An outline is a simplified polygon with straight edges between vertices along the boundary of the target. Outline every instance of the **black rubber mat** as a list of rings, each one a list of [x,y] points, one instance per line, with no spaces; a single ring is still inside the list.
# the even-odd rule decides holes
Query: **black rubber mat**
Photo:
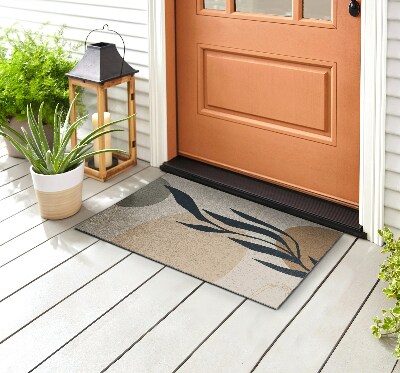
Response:
[[[367,237],[359,223],[359,214],[358,210],[295,191],[273,184],[262,181],[183,157],[179,156],[165,163],[160,168],[164,171],[232,194],[305,219],[361,238]]]

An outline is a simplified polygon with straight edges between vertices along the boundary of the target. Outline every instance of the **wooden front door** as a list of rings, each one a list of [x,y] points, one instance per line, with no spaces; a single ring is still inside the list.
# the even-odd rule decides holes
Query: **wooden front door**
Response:
[[[360,17],[351,17],[348,7],[349,0],[176,0],[177,83],[178,101],[178,154],[254,177],[353,206],[358,206],[359,173]]]

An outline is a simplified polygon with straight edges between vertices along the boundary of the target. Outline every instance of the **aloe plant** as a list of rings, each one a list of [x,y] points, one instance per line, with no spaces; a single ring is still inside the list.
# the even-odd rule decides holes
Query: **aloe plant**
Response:
[[[126,153],[119,149],[106,149],[91,151],[93,140],[105,134],[124,130],[120,129],[105,129],[115,124],[121,122],[129,118],[125,118],[105,124],[94,130],[81,140],[68,152],[67,147],[74,132],[78,127],[87,117],[87,115],[79,118],[74,123],[70,124],[69,118],[73,103],[70,106],[67,114],[63,118],[63,113],[57,104],[54,114],[54,141],[52,149],[48,144],[43,127],[43,115],[42,117],[44,103],[42,103],[36,120],[31,105],[27,105],[27,113],[29,129],[30,134],[22,128],[23,136],[5,124],[0,125],[0,135],[8,139],[15,148],[26,157],[31,164],[35,172],[44,175],[50,175],[64,173],[77,167],[85,159],[101,153],[109,152]]]

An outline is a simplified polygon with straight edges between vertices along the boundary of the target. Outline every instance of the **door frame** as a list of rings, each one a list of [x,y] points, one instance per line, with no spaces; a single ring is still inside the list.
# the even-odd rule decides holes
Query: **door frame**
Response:
[[[361,38],[360,131],[360,168],[359,219],[369,240],[377,244],[382,244],[377,232],[383,225],[384,213],[385,153],[386,91],[387,24],[387,0],[376,2],[363,0],[361,4]],[[175,33],[175,0],[148,0],[149,10],[149,90],[150,112],[150,141],[151,165],[157,167],[177,155],[176,86]]]

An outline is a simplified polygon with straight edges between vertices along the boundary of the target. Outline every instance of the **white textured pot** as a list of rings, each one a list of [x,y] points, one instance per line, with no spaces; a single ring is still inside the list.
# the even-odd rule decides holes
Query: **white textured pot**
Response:
[[[55,220],[63,219],[73,215],[80,210],[82,202],[82,189],[84,170],[84,163],[82,162],[78,167],[65,173],[54,175],[45,175],[34,172],[32,166],[31,166],[30,170],[39,206],[41,216],[46,219]]]

